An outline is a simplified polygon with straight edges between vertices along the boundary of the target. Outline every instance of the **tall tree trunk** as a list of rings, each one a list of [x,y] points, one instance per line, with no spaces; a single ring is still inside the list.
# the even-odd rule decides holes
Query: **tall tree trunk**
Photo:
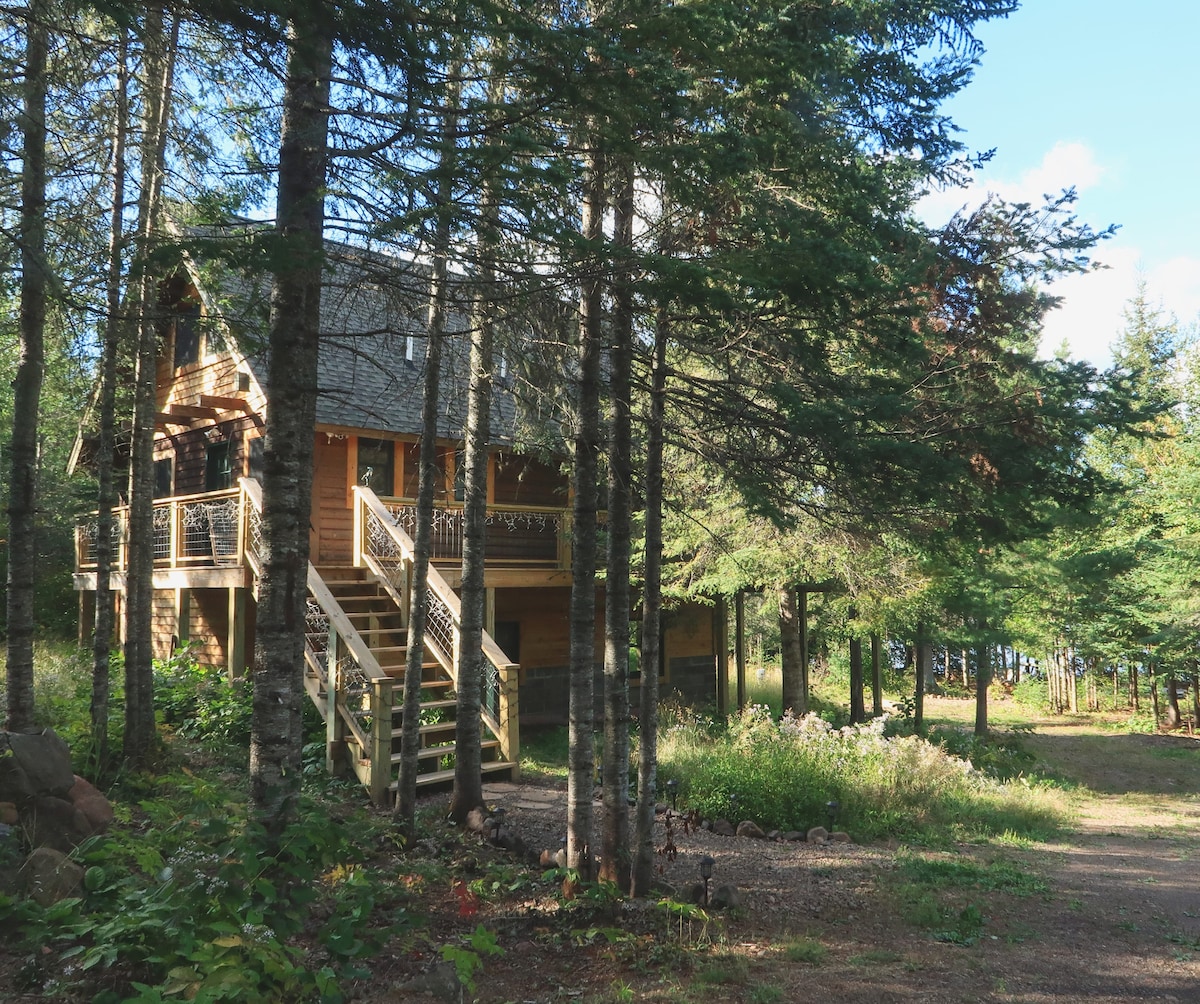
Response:
[[[790,712],[796,717],[802,717],[807,711],[803,682],[803,675],[801,635],[803,630],[797,607],[797,590],[787,585],[777,586],[778,616],[781,640],[782,709],[784,713]]]
[[[158,234],[178,21],[165,25],[163,6],[153,5],[147,9],[143,91],[143,134],[141,146],[141,187],[138,210],[138,250],[133,284],[136,291],[136,368],[129,493],[126,590],[125,665],[125,725],[123,757],[132,766],[145,766],[153,750],[155,739],[152,633],[153,593],[153,443],[157,412],[156,389],[158,334],[157,280],[148,260]]]
[[[111,577],[113,558],[113,510],[117,502],[114,470],[116,421],[117,360],[122,323],[121,300],[124,248],[124,219],[128,101],[128,35],[122,29],[117,54],[116,104],[112,135],[112,202],[109,224],[109,242],[106,284],[106,310],[100,365],[100,383],[98,395],[98,454],[97,458],[98,508],[95,554],[96,572],[95,612],[92,651],[92,689],[90,716],[95,760],[98,768],[103,769],[108,759],[108,733],[110,697],[110,666],[115,617]]]
[[[924,623],[918,625],[914,659],[915,677],[914,700],[914,734],[924,735],[924,700],[928,676],[932,668],[932,646],[927,636]]]
[[[1067,657],[1064,664],[1066,695],[1069,709],[1072,714],[1077,714],[1079,710],[1078,703],[1078,689],[1075,668],[1075,652],[1073,648],[1069,648],[1066,653]]]
[[[1169,666],[1164,675],[1164,684],[1167,707],[1163,725],[1169,730],[1176,730],[1180,728],[1182,719],[1178,699],[1176,684],[1176,676],[1173,666]]]
[[[419,448],[419,465],[412,581],[408,626],[401,737],[401,757],[394,817],[409,846],[415,837],[416,784],[419,764],[420,734],[420,696],[423,678],[424,644],[429,608],[428,576],[431,554],[435,491],[439,475],[437,459],[437,427],[439,412],[441,360],[448,307],[448,259],[454,210],[453,183],[455,174],[461,63],[452,67],[442,124],[442,144],[437,180],[430,290],[422,394],[422,424]]]
[[[865,685],[862,646],[861,639],[853,632],[849,645],[850,699],[850,724],[857,724],[866,721],[864,690]],[[851,632],[856,630],[853,623],[857,617],[857,612],[852,608],[849,614]]]
[[[1161,712],[1158,688],[1158,676],[1156,666],[1152,658],[1148,656],[1146,666],[1148,677],[1148,689],[1151,700],[1152,709],[1156,730],[1161,727]]]
[[[497,297],[495,256],[498,237],[499,181],[491,176],[484,183],[479,230],[478,290],[474,302],[469,371],[468,413],[464,452],[465,474],[461,598],[461,624],[459,640],[459,675],[456,702],[454,782],[449,816],[461,826],[471,811],[483,805],[481,751],[481,701],[485,674],[492,671],[481,650],[487,601],[485,582],[488,468],[494,351],[494,314]],[[493,108],[502,100],[498,92],[488,95]]]
[[[572,590],[570,604],[570,680],[567,863],[587,881],[593,877],[592,825],[595,644],[598,456],[600,447],[599,399],[600,395],[600,351],[603,337],[601,268],[605,201],[603,153],[594,146],[588,151],[583,201],[582,234],[588,250],[581,290],[577,401],[578,415],[574,446],[572,532]]]
[[[986,738],[988,731],[988,689],[990,684],[992,672],[992,646],[984,644],[976,648],[977,658],[976,674],[975,683],[976,689],[974,734],[980,738]]]
[[[294,817],[299,791],[303,687],[303,647],[306,610],[323,250],[324,196],[327,163],[332,34],[323,7],[309,10],[305,19],[290,22],[279,158],[276,232],[278,261],[271,292],[268,355],[268,384],[271,390],[267,411],[263,493],[263,571],[259,591],[250,760],[251,795],[254,814],[276,840]]]
[[[871,659],[872,714],[877,717],[883,714],[882,683],[882,641],[879,635],[872,633],[870,637]]]
[[[1138,663],[1130,659],[1128,671],[1130,699],[1130,705],[1135,712],[1140,710],[1139,675],[1139,670]]]
[[[631,598],[630,581],[632,488],[632,409],[633,301],[632,274],[634,183],[632,165],[624,159],[616,172],[618,188],[614,219],[615,253],[619,256],[614,275],[614,305],[609,358],[609,380],[611,407],[608,459],[608,515],[604,669],[605,753],[602,770],[604,815],[599,878],[628,890],[630,869],[629,838],[629,707],[628,676]]]
[[[666,354],[670,333],[667,305],[659,309],[655,330],[650,409],[647,426],[645,493],[643,616],[640,656],[641,682],[639,717],[639,748],[638,795],[634,839],[634,859],[631,877],[631,894],[636,897],[648,896],[652,886],[654,857],[653,836],[657,782],[658,669],[660,661],[663,470],[663,448],[667,369]]]
[[[45,364],[44,338],[48,281],[46,251],[46,113],[49,12],[42,0],[31,0],[26,9],[26,60],[21,121],[22,145],[21,206],[18,226],[21,267],[19,322],[19,360],[13,387],[13,414],[10,453],[9,543],[7,583],[7,694],[6,729],[19,733],[35,727],[33,654],[38,452],[38,414]]]

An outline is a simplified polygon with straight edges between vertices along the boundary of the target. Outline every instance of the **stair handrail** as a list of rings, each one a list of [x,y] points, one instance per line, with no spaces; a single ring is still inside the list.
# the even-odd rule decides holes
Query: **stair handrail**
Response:
[[[377,802],[383,802],[390,779],[390,747],[392,691],[393,683],[330,590],[311,560],[306,571],[311,620],[317,610],[328,626],[331,647],[323,652],[314,648],[305,633],[305,660],[317,678],[317,686],[309,691],[318,708],[322,703],[318,691],[324,684],[327,731],[327,764],[334,767],[334,748],[343,738],[342,724],[355,736],[367,763],[353,762],[352,766]],[[243,477],[238,480],[245,500],[244,554],[257,584],[262,571],[261,541],[262,491],[257,479]],[[367,712],[372,718],[371,735],[367,735],[351,706],[352,700],[370,695],[370,702]],[[350,669],[357,669],[365,686],[361,692],[353,692]],[[347,666],[343,653],[351,662]]]
[[[397,517],[369,487],[357,485],[352,488],[355,496],[355,563],[371,568],[406,615],[416,545],[410,536],[399,524]],[[512,661],[488,632],[483,631],[481,646],[487,668],[481,712],[484,720],[510,753],[516,745],[515,730],[510,724],[515,722],[517,664]],[[429,599],[426,646],[458,686],[458,657],[461,623],[461,600],[437,568],[430,563],[427,576]]]

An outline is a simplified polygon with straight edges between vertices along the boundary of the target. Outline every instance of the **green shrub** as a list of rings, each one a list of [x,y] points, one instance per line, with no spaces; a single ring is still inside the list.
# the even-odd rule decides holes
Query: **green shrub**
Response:
[[[910,736],[887,739],[885,717],[865,725],[836,729],[816,715],[774,721],[765,708],[755,706],[732,720],[724,731],[706,720],[681,718],[675,711],[663,723],[660,741],[660,776],[679,778],[682,803],[709,818],[753,819],[766,828],[803,830],[827,822],[827,802],[840,802],[837,824],[861,838],[899,837],[942,842],[1012,833],[1050,835],[1066,820],[1064,804],[1044,786],[1020,779],[1004,784],[934,743]]]
[[[155,705],[164,723],[173,726],[178,735],[217,747],[245,748],[249,745],[252,710],[252,688],[248,677],[230,681],[223,670],[199,664],[190,648],[185,647],[166,660],[156,660],[154,666],[154,691]]]

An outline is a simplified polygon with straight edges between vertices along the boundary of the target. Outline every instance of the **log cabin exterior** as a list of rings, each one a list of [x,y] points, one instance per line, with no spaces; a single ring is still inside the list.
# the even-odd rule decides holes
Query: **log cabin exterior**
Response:
[[[421,284],[410,269],[396,281],[382,278],[378,258],[343,252],[333,259],[322,301],[322,335],[314,463],[306,684],[327,725],[327,762],[331,770],[354,769],[379,801],[394,778],[403,673],[425,344]],[[217,285],[188,268],[162,286],[164,308],[157,373],[154,640],[156,658],[187,643],[201,662],[239,676],[252,661],[257,563],[255,543],[267,398],[264,358],[255,350],[264,315],[256,282],[224,276]],[[514,448],[523,410],[516,361],[498,365],[488,472],[487,586],[485,723],[490,729],[484,772],[517,772],[520,724],[565,722],[568,705],[568,607],[571,588],[568,478],[558,463]],[[422,713],[424,783],[445,782],[452,753],[457,599],[462,533],[460,454],[465,416],[466,329],[459,314],[458,331],[445,339],[441,417],[437,429],[441,472],[434,529],[431,622]],[[660,685],[689,703],[708,704],[716,700],[719,654],[727,651],[722,607],[683,605],[665,619]],[[94,602],[94,518],[79,520],[76,571],[81,633],[90,631]],[[599,711],[604,597],[598,592],[596,654]],[[120,604],[124,587],[124,553],[119,547],[112,583]]]

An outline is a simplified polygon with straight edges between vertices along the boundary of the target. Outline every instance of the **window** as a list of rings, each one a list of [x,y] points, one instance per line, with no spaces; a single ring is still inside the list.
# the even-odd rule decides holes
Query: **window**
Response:
[[[160,498],[167,497],[173,494],[173,457],[154,460],[154,498]]]
[[[174,342],[174,367],[178,368],[199,362],[201,333],[200,328],[200,305],[196,303],[183,302],[176,307],[173,312]]]
[[[262,482],[264,475],[264,453],[265,439],[259,435],[247,439],[248,467],[248,476]]]
[[[217,491],[232,487],[233,482],[232,459],[232,453],[229,441],[210,443],[206,451],[205,491]]]
[[[394,492],[395,451],[393,441],[358,437],[358,455],[357,482],[371,489],[377,496],[392,496]]]
[[[520,621],[506,621],[496,620],[494,627],[493,639],[509,659],[516,663],[520,663]]]

